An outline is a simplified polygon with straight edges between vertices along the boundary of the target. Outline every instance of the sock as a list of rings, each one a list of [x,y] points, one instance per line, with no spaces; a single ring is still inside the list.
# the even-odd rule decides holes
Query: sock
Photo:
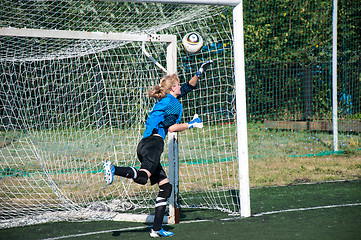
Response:
[[[157,197],[156,201],[155,210],[155,216],[153,225],[153,229],[154,231],[158,231],[161,230],[162,226],[163,220],[165,213],[167,203],[167,199],[162,197]]]
[[[119,167],[115,166],[115,170],[114,174],[120,176],[127,178],[133,178],[133,179],[137,177],[137,170],[132,167]]]

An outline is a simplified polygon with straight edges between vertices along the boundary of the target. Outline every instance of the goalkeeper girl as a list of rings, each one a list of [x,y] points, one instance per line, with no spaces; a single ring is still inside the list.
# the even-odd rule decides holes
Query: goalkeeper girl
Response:
[[[112,184],[114,175],[133,179],[137,184],[145,185],[150,180],[151,185],[158,184],[159,188],[159,193],[156,199],[154,224],[150,233],[150,237],[170,236],[174,235],[172,232],[166,231],[162,228],[162,224],[165,212],[167,201],[171,194],[172,187],[167,176],[160,163],[160,159],[164,146],[164,140],[168,132],[178,132],[193,128],[202,128],[203,124],[200,118],[195,114],[193,120],[187,123],[180,123],[183,108],[178,99],[184,96],[195,88],[198,80],[212,62],[211,60],[203,63],[198,71],[190,81],[180,86],[178,78],[176,74],[164,76],[161,80],[160,84],[154,87],[148,92],[148,96],[158,100],[149,114],[146,123],[146,128],[143,134],[143,138],[139,143],[137,147],[137,155],[141,165],[139,171],[133,167],[122,167],[114,166],[108,161],[104,163],[105,179],[107,184]]]

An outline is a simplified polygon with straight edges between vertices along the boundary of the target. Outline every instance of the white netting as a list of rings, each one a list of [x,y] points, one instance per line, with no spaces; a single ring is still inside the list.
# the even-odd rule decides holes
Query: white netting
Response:
[[[142,53],[141,42],[89,40],[2,36],[0,49],[1,85],[0,91],[2,104],[1,127],[2,142],[0,146],[1,170],[0,205],[3,227],[9,227],[15,218],[19,224],[30,224],[38,222],[56,221],[66,215],[68,219],[85,219],[91,216],[83,212],[104,211],[108,214],[93,214],[91,218],[107,219],[115,212],[127,211],[150,214],[152,210],[158,187],[139,186],[130,181],[119,178],[109,187],[103,180],[102,163],[108,159],[118,165],[139,166],[135,151],[142,134],[145,119],[155,101],[145,96],[148,88],[158,83],[163,73]],[[234,120],[233,70],[229,67],[232,55],[231,26],[228,19],[222,16],[223,7],[99,2],[85,3],[81,1],[5,1],[0,11],[2,27],[88,31],[175,34],[178,39],[178,72],[182,83],[188,81],[195,73],[202,61],[210,59],[216,60],[214,65],[198,85],[198,89],[191,93],[183,100],[184,108],[183,121],[189,121],[196,112],[205,120],[206,128],[180,134],[180,194],[182,207],[208,207],[233,212],[238,211],[237,196],[237,169],[235,143],[235,126],[231,124]],[[192,31],[198,31],[205,40],[204,49],[196,55],[188,55],[183,51],[180,40],[185,34]],[[156,43],[148,42],[145,49],[162,64],[166,67],[166,43]],[[164,152],[163,164],[167,170],[167,151]],[[115,199],[121,203],[118,207],[112,208]],[[222,23],[222,31],[215,30]],[[48,214],[48,211],[61,214]]]

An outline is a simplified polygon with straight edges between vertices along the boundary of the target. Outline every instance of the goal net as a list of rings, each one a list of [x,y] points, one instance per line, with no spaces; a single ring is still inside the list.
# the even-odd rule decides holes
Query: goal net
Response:
[[[121,213],[152,214],[158,187],[140,186],[127,179],[117,178],[111,186],[105,185],[102,163],[108,160],[119,166],[140,166],[136,156],[136,147],[142,136],[145,120],[155,101],[146,96],[148,88],[158,84],[164,73],[142,53],[142,46],[163,66],[167,68],[167,44],[152,35],[172,34],[178,37],[178,73],[182,84],[190,80],[204,60],[214,59],[215,63],[198,84],[198,88],[187,96],[182,102],[184,109],[182,122],[190,121],[195,113],[200,114],[206,128],[179,134],[179,179],[180,203],[182,207],[201,207],[234,213],[239,210],[237,195],[238,183],[236,151],[235,147],[236,137],[234,121],[234,87],[231,63],[232,47],[230,19],[225,19],[221,12],[226,8],[205,6],[189,6],[103,2],[89,3],[58,1],[32,1],[15,3],[6,0],[2,7],[0,63],[1,69],[1,140],[0,144],[1,172],[0,203],[2,227],[7,227],[52,221],[86,219],[114,219]],[[183,49],[180,40],[185,33],[196,31],[208,42],[199,54],[187,55]],[[116,39],[106,40],[94,37],[88,38],[90,31],[94,36],[103,33],[109,38],[116,32],[149,35],[149,41]],[[168,151],[162,155],[162,165],[168,170]],[[215,29],[221,22],[224,27],[220,31]]]

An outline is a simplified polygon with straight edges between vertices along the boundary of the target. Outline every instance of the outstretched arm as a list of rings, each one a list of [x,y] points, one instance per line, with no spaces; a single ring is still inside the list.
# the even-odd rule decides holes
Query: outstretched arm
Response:
[[[168,131],[171,132],[180,132],[194,127],[197,128],[203,128],[203,124],[202,120],[198,117],[198,114],[195,114],[192,120],[193,121],[187,122],[189,123],[175,124],[173,125],[168,128]]]
[[[188,123],[183,123],[179,124],[175,124],[169,127],[168,130],[170,132],[179,132],[189,129]]]
[[[189,82],[189,84],[193,86],[194,88],[196,86],[197,82],[199,79],[200,78],[196,75],[195,74]]]
[[[204,62],[201,66],[197,72],[192,78],[189,82],[189,84],[193,86],[194,87],[196,86],[197,82],[199,79],[204,73],[207,69],[213,62],[214,61],[211,60]]]

